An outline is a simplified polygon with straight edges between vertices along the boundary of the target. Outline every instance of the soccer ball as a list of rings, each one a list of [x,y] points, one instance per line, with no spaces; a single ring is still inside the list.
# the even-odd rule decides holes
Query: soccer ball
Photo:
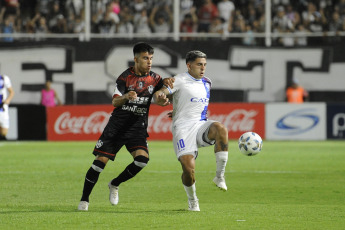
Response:
[[[254,132],[247,132],[243,134],[242,134],[238,141],[238,145],[241,152],[243,154],[247,156],[252,156],[257,154],[261,151],[263,144],[262,138],[256,133]]]

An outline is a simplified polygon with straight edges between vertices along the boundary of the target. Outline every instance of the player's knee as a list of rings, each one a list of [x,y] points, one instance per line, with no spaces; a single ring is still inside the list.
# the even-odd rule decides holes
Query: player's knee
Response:
[[[215,122],[214,124],[216,128],[217,132],[219,136],[226,136],[228,135],[228,131],[226,127],[222,124],[218,122]]]
[[[90,169],[88,171],[86,175],[86,179],[91,182],[94,183],[96,183],[98,181],[99,175],[103,170],[105,167],[105,163],[102,162],[98,160],[94,160],[93,164],[92,164]]]
[[[145,157],[147,156],[140,155],[138,157],[137,155],[134,159],[134,164],[139,167],[142,168],[143,168],[148,164],[149,158]]]

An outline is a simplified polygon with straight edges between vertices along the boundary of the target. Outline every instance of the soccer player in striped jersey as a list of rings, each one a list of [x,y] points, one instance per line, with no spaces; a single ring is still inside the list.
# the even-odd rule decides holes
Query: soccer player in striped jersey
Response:
[[[198,199],[196,194],[195,177],[195,163],[198,153],[198,148],[214,145],[214,150],[216,161],[216,174],[213,180],[217,187],[225,191],[227,190],[224,174],[228,158],[228,132],[226,127],[218,121],[207,119],[207,111],[209,103],[211,83],[210,79],[204,76],[206,69],[207,62],[206,60],[207,56],[203,52],[195,50],[187,53],[186,58],[187,72],[176,75],[173,89],[164,87],[153,95],[158,100],[163,100],[162,94],[172,98],[173,106],[172,119],[173,145],[177,158],[181,164],[183,170],[182,177],[182,182],[188,197],[189,210],[194,211],[200,211]]]
[[[134,66],[127,69],[117,78],[116,82],[117,86],[113,94],[112,105],[115,107],[109,120],[94,148],[93,153],[96,157],[86,174],[84,184],[82,196],[77,210],[87,211],[89,204],[89,197],[101,173],[109,160],[114,161],[117,154],[124,145],[133,158],[133,162],[128,165],[118,176],[109,182],[109,200],[112,205],[117,205],[119,201],[119,185],[124,182],[132,178],[142,170],[147,164],[149,160],[149,152],[147,142],[148,133],[147,132],[149,108],[154,93],[165,85],[173,87],[174,78],[167,78],[163,80],[160,75],[152,71],[151,68],[154,50],[151,46],[146,43],[138,43],[133,47],[134,59]],[[159,99],[160,105],[164,106],[170,103],[164,96]]]

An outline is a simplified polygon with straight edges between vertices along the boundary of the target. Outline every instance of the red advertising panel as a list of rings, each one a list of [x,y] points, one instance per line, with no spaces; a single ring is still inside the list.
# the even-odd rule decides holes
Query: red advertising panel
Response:
[[[60,106],[49,108],[47,108],[47,136],[48,140],[60,141],[61,140],[97,140],[102,132],[108,121],[111,113],[114,107],[110,105],[75,105],[71,106]]]
[[[229,132],[229,139],[236,139],[240,137],[244,132],[253,131],[257,133],[264,139],[265,137],[265,104],[259,103],[213,103],[209,105],[209,113],[208,118],[210,119],[219,121],[224,124],[227,128]]]
[[[77,105],[75,106],[60,106],[51,108],[47,108],[48,136],[48,140],[97,140],[102,132],[106,124],[113,109],[112,105]],[[265,138],[265,105],[258,103],[214,103],[209,106],[209,119],[220,121],[226,126],[229,131],[229,139],[236,139],[245,132],[250,131],[256,132],[263,138]],[[167,113],[172,110],[172,106],[162,107],[153,104],[150,109],[148,131],[150,136],[149,140],[172,140],[171,127],[172,122]]]
[[[265,138],[265,105],[258,103],[213,103],[209,105],[208,119],[210,119],[219,121],[225,125],[229,132],[229,139],[238,139],[244,132],[251,131],[257,132],[262,138]],[[171,119],[168,118],[167,113],[172,110],[172,107],[162,107],[155,105],[151,105],[148,130],[151,140],[172,140],[171,127]]]

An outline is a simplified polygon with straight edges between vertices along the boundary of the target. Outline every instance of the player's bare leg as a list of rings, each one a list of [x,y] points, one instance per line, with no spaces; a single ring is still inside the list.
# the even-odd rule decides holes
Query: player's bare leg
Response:
[[[182,176],[182,182],[184,186],[184,188],[187,194],[188,199],[189,209],[191,211],[200,211],[197,195],[196,197],[195,175],[195,160],[194,155],[184,155],[179,158],[183,171]]]
[[[2,140],[6,140],[6,136],[8,132],[8,129],[6,128],[0,127],[0,142]]]
[[[211,140],[215,140],[215,145],[214,150],[216,158],[217,169],[216,170],[216,175],[213,181],[216,185],[218,187],[222,190],[226,191],[227,189],[226,183],[225,180],[225,168],[227,163],[228,157],[228,131],[226,127],[222,124],[218,122],[214,122],[211,126],[209,130],[208,137]]]

